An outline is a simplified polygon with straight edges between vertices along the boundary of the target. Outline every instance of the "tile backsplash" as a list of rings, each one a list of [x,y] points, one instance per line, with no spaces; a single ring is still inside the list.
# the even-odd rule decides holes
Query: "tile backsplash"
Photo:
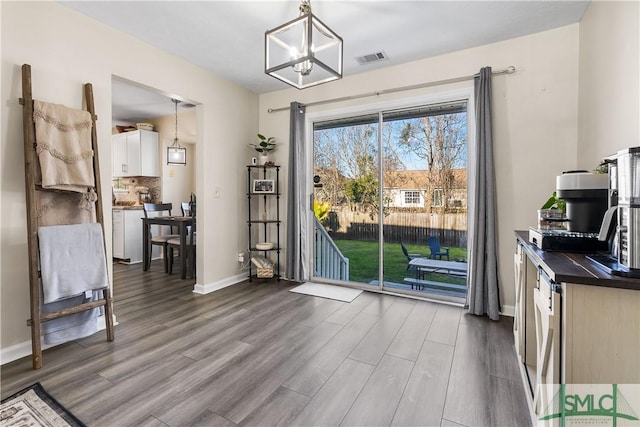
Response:
[[[135,188],[140,186],[149,188],[151,202],[158,203],[162,200],[161,187],[161,177],[124,177],[122,178],[114,178],[112,181],[112,185],[116,202],[139,202],[138,193]]]

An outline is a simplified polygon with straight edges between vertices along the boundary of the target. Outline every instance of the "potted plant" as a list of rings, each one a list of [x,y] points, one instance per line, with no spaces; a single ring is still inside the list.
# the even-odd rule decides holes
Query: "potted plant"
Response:
[[[259,159],[259,164],[263,165],[270,160],[268,156],[271,151],[275,150],[276,146],[275,137],[266,137],[261,134],[257,134],[260,141],[256,143],[249,144],[260,154]]]

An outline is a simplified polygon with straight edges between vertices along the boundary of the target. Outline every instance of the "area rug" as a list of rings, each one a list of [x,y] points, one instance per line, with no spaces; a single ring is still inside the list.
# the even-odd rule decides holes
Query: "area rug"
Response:
[[[291,292],[303,294],[336,300],[347,302],[351,302],[362,293],[362,290],[353,289],[339,286],[308,282],[306,282],[295,288],[290,289]]]
[[[46,392],[40,383],[36,383],[3,400],[0,405],[0,426],[5,427],[85,427],[85,425],[69,411]]]

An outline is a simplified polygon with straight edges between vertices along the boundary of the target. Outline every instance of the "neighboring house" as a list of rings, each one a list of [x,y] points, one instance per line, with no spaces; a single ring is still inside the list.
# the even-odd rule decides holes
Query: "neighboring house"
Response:
[[[467,208],[467,169],[455,169],[451,171],[453,175],[453,185],[449,188],[445,188],[437,183],[436,177],[427,170],[397,171],[390,171],[385,174],[385,185],[384,189],[385,207],[402,209],[417,208],[440,208],[461,210]]]

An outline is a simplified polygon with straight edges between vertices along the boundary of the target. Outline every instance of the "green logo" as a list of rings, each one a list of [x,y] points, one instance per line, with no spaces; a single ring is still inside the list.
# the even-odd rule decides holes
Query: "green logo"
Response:
[[[581,386],[573,384],[568,391],[566,384],[560,384],[558,392],[551,399],[540,420],[545,421],[556,419],[560,420],[560,425],[564,427],[566,421],[570,421],[574,424],[587,424],[594,425],[594,421],[599,425],[610,425],[617,427],[618,420],[639,421],[638,417],[625,397],[620,391],[617,384],[611,384],[611,391],[593,390],[593,386],[583,386],[589,391],[581,393],[570,393]],[[639,403],[634,400],[634,404]]]

